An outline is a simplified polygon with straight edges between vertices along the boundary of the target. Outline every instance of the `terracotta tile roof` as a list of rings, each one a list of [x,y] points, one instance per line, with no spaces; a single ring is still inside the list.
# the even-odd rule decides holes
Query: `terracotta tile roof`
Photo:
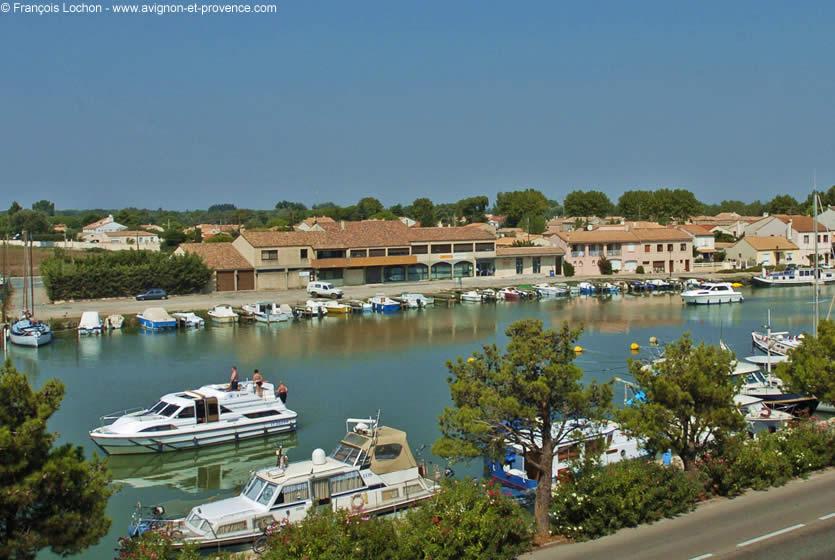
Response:
[[[787,224],[791,221],[793,229],[798,232],[811,233],[815,231],[815,221],[812,217],[803,215],[781,215],[773,215],[778,219]],[[818,232],[828,231],[828,228],[818,220],[817,229]]]
[[[293,231],[289,232],[279,231],[244,231],[240,235],[254,247],[291,247],[295,246],[306,247],[317,247],[320,240],[322,240],[326,234],[323,232],[313,232]]]
[[[746,243],[754,249],[758,251],[783,250],[796,250],[799,248],[792,242],[784,237],[776,236],[761,237],[755,236],[746,236],[737,243]]]
[[[209,268],[216,270],[251,270],[253,267],[248,262],[231,243],[185,243],[180,245],[179,249],[191,254],[196,254],[202,258]]]
[[[417,241],[486,241],[495,240],[496,236],[491,232],[479,228],[457,227],[429,227],[427,228],[411,228],[409,231],[410,241]]]
[[[114,221],[113,215],[109,215],[88,225],[83,226],[83,230],[92,230]]]
[[[565,251],[561,248],[557,247],[525,247],[499,246],[496,249],[496,253],[497,257],[512,256],[555,256],[564,255]]]
[[[624,230],[576,230],[569,232],[558,232],[557,235],[562,239],[569,243],[600,243],[615,242],[636,243],[639,241],[633,232]]]
[[[678,229],[684,231],[693,235],[704,236],[712,236],[711,232],[709,228],[705,226],[696,224],[686,224],[678,226]]]
[[[630,231],[642,242],[647,241],[691,241],[691,236],[684,232],[674,228],[649,228],[647,229],[634,229]]]

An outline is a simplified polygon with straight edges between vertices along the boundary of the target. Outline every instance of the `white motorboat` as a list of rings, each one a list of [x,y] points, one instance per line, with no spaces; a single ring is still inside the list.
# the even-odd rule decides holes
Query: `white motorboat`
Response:
[[[546,283],[541,283],[533,286],[534,289],[540,297],[558,297],[570,295],[570,289],[568,286],[560,285],[553,285]]]
[[[77,329],[80,336],[87,335],[98,335],[102,334],[103,328],[103,322],[100,318],[99,313],[95,311],[86,311],[82,313]]]
[[[177,320],[178,324],[186,328],[202,328],[205,324],[205,320],[201,317],[192,312],[176,312],[171,315]]]
[[[121,329],[124,323],[124,316],[117,314],[111,314],[106,318],[105,323],[106,327],[110,329]]]
[[[823,284],[835,282],[835,270],[830,269],[818,268],[816,274],[816,269],[812,267],[798,267],[791,264],[783,271],[773,272],[769,272],[763,267],[761,274],[752,278],[755,285],[763,287],[795,286],[804,285]]]
[[[522,299],[525,295],[515,287],[505,287],[497,290],[497,299],[505,301],[514,301]]]
[[[258,303],[244,305],[242,308],[244,312],[255,318],[256,321],[268,323],[288,321],[293,318],[292,308],[285,304],[280,305],[274,302],[256,302]]]
[[[372,311],[385,312],[389,312],[398,311],[401,307],[401,303],[382,294],[378,294],[368,300],[372,307]]]
[[[429,306],[434,305],[434,298],[426,296],[420,293],[402,293],[400,299],[410,308],[423,308]]]
[[[461,301],[465,302],[469,302],[482,303],[482,296],[480,292],[476,290],[471,290],[461,293],[460,297]]]
[[[776,332],[766,333],[755,331],[751,333],[753,343],[756,347],[765,352],[782,356],[787,356],[789,352],[799,347],[803,341],[803,335],[792,335],[787,332]]]
[[[580,438],[565,441],[559,445],[552,464],[552,479],[557,483],[568,474],[573,461],[583,456],[596,458],[604,465],[647,455],[638,440],[625,435],[616,422],[608,421],[598,424],[579,419],[574,424],[573,428]],[[537,481],[528,477],[526,466],[527,453],[520,444],[509,445],[501,462],[486,457],[485,464],[491,478],[506,488],[523,493],[535,491]],[[537,434],[533,437],[541,444],[541,437]],[[554,426],[555,431],[560,428]]]
[[[43,322],[34,320],[27,315],[12,324],[8,334],[10,342],[16,345],[36,348],[47,344],[51,342],[53,338],[53,334],[49,325]]]
[[[792,414],[779,410],[769,408],[762,399],[751,395],[738,394],[733,397],[737,408],[744,417],[750,433],[755,436],[764,432],[768,433],[781,430],[787,426],[790,421],[795,417]]]
[[[279,455],[275,467],[267,467],[256,471],[238,496],[195,506],[183,519],[144,519],[135,514],[129,529],[129,536],[134,537],[150,530],[159,530],[173,537],[175,548],[190,544],[200,547],[218,547],[252,542],[264,534],[264,528],[302,521],[311,511],[324,507],[336,510],[346,510],[356,515],[370,516],[402,510],[418,504],[434,495],[440,486],[425,477],[423,465],[419,465],[410,449],[405,432],[378,424],[375,419],[349,419],[346,423],[346,433],[329,457],[322,448],[314,450],[310,460],[288,463]]]
[[[325,300],[310,299],[305,302],[305,311],[309,314],[313,316],[323,316],[329,313],[329,309],[325,304]]]
[[[228,391],[225,384],[207,385],[194,390],[165,394],[153,407],[106,415],[101,418],[103,425],[91,431],[89,435],[97,445],[109,454],[157,453],[185,449],[193,449],[295,430],[297,413],[287,408],[275,394],[273,384],[263,382],[260,391],[253,381],[239,382],[238,391]]]
[[[717,304],[742,302],[744,298],[742,294],[734,289],[730,283],[705,283],[699,288],[683,291],[681,295],[683,302],[689,304]]]
[[[158,307],[146,308],[142,313],[137,314],[136,318],[141,327],[152,330],[176,329],[177,325],[177,320],[169,314],[164,308]]]
[[[238,314],[228,305],[218,305],[210,309],[206,312],[213,321],[219,323],[232,323],[238,321]]]

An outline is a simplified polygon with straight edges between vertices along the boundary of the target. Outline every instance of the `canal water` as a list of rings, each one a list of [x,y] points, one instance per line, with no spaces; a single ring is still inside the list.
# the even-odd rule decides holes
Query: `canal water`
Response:
[[[317,446],[329,451],[343,434],[345,417],[367,417],[381,411],[382,423],[407,430],[411,446],[427,460],[446,465],[428,452],[438,435],[436,418],[449,402],[446,361],[471,353],[485,344],[505,344],[504,329],[515,320],[535,317],[556,328],[563,321],[586,326],[580,342],[585,350],[578,360],[587,378],[602,381],[627,374],[628,357],[649,357],[658,350],[647,343],[653,335],[663,344],[689,331],[695,340],[715,344],[722,340],[743,357],[752,354],[750,331],[761,328],[770,309],[774,330],[810,331],[813,313],[812,288],[755,289],[745,289],[745,303],[719,306],[683,306],[678,294],[596,297],[431,308],[384,315],[336,317],[274,325],[255,324],[222,326],[210,325],[199,331],[153,334],[129,331],[96,338],[57,337],[52,345],[35,350],[15,347],[9,351],[13,362],[37,386],[55,376],[66,385],[66,398],[50,424],[60,435],[59,442],[82,445],[89,455],[98,451],[87,435],[105,413],[153,404],[161,394],[227,380],[231,366],[236,365],[244,379],[257,367],[271,383],[284,382],[289,388],[288,406],[299,413],[299,427],[294,437],[171,454],[112,458],[110,467],[119,490],[110,500],[108,513],[114,522],[109,535],[98,545],[81,556],[97,560],[112,559],[117,537],[125,533],[131,512],[138,501],[146,505],[164,504],[170,513],[184,512],[194,504],[233,495],[253,469],[272,464],[276,447],[282,444],[292,460],[306,459]],[[453,466],[458,474],[480,474],[480,464]],[[822,316],[826,314],[835,286],[822,290]],[[628,350],[632,341],[642,345],[638,354]],[[622,387],[616,387],[616,399],[622,398]]]

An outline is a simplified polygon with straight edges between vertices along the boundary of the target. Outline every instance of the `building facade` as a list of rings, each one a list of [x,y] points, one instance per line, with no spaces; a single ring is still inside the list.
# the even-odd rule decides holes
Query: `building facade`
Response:
[[[799,251],[797,246],[791,241],[781,236],[745,236],[727,250],[727,258],[733,263],[736,268],[748,268],[756,266],[773,266],[793,264],[802,265],[799,259]]]

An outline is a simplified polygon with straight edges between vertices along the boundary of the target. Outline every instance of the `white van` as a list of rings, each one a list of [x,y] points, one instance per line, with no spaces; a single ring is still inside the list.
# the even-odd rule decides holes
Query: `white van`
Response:
[[[314,297],[329,297],[336,299],[343,297],[343,291],[332,284],[328,282],[315,281],[307,283],[307,292]]]

